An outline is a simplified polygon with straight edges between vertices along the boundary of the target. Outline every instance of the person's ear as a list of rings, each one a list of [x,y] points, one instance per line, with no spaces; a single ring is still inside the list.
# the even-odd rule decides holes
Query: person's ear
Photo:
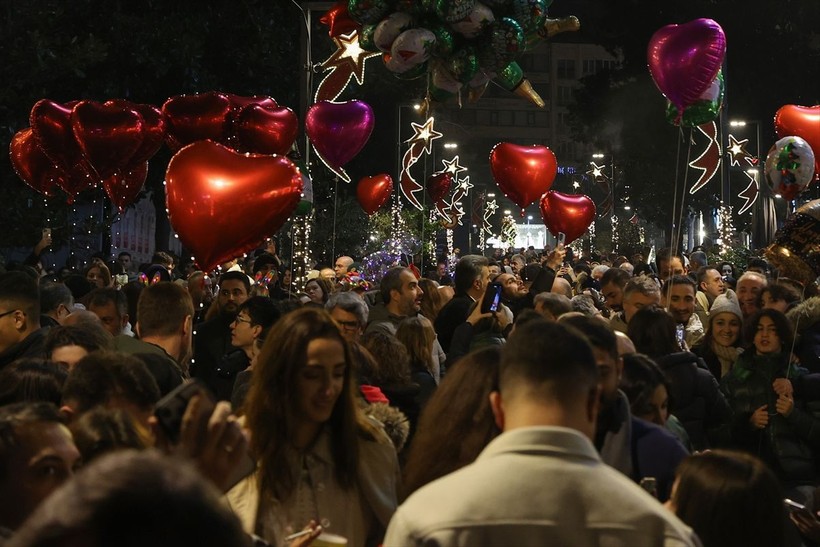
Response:
[[[504,431],[505,417],[501,395],[499,391],[492,391],[489,395],[489,400],[495,423],[500,430]]]
[[[68,405],[64,404],[59,410],[60,414],[64,417],[67,423],[71,423],[75,415],[75,411]]]
[[[182,329],[182,333],[183,335],[187,335],[191,333],[192,331],[192,315],[186,315],[186,316],[183,322]]]

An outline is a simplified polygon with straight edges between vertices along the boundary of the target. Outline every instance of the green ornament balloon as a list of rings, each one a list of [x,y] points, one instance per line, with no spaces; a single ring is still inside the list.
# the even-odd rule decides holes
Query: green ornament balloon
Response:
[[[473,47],[467,46],[456,51],[450,58],[445,61],[444,66],[456,80],[462,83],[467,83],[471,81],[476,74],[479,68],[477,56]]]
[[[432,80],[429,89],[430,95],[433,100],[439,102],[444,102],[448,99],[455,96],[463,85],[455,79],[451,73],[441,66],[436,66],[432,72]]]
[[[703,93],[699,99],[684,110],[682,116],[679,116],[679,112],[676,106],[667,100],[666,114],[666,118],[668,122],[674,125],[681,125],[685,127],[695,127],[715,120],[718,116],[722,107],[724,96],[724,78],[721,70],[713,81],[709,88]]]
[[[402,80],[411,80],[419,78],[427,74],[429,67],[428,62],[425,62],[415,66],[404,72],[398,73],[394,73],[395,77]]]
[[[439,25],[427,27],[436,37],[436,41],[432,53],[433,56],[439,58],[447,58],[454,52],[454,39],[452,34],[446,27]]]
[[[363,25],[377,23],[392,10],[390,4],[387,0],[349,0],[348,5],[348,11],[351,17],[357,22]]]
[[[490,24],[489,38],[484,42],[479,50],[479,64],[484,71],[498,73],[519,55],[524,50],[524,33],[519,23],[511,18],[505,17]]]
[[[547,4],[546,0],[513,0],[511,7],[511,11],[509,15],[520,24],[525,34],[529,36],[541,29],[547,17]]]
[[[378,52],[380,51],[375,44],[374,37],[377,24],[368,24],[363,26],[359,34],[359,46],[363,49],[370,52]]]

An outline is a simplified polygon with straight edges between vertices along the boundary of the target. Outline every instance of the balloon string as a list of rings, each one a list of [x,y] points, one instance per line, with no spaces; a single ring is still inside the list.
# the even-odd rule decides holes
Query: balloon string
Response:
[[[672,224],[670,234],[670,249],[674,249],[676,245],[675,244],[676,239],[675,238],[676,229],[675,220],[675,216],[677,208],[677,201],[679,182],[679,170],[681,149],[682,129],[679,129],[680,137],[678,140],[677,146],[675,168],[675,179],[673,199],[673,207],[671,220]],[[662,272],[658,272],[659,275]]]
[[[684,171],[684,179],[681,192],[681,197],[680,212],[678,218],[678,236],[676,240],[676,245],[680,243],[682,232],[682,221],[686,198],[686,190],[688,185],[689,165],[691,161],[692,149],[692,139],[694,130],[691,127],[688,140],[687,155]],[[675,246],[673,250],[677,251],[679,247]]]
[[[339,179],[338,176],[334,178],[334,199],[333,216],[332,239],[332,251],[330,259],[331,261],[335,261],[336,254],[335,250],[336,240],[337,212],[338,190],[338,183]]]

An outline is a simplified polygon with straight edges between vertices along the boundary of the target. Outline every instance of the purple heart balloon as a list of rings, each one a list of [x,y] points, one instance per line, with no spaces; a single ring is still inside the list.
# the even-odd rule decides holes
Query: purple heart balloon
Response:
[[[650,40],[648,48],[648,62],[650,73],[657,87],[678,109],[680,113],[687,107],[697,101],[713,81],[721,67],[726,49],[726,41],[724,32],[718,23],[711,19],[701,18],[682,25],[668,25],[656,31]]]
[[[352,100],[347,102],[337,103],[322,101],[314,104],[308,109],[305,121],[306,132],[316,151],[331,168],[339,169],[359,153],[368,141],[374,126],[374,115],[370,106],[366,103],[359,100]]]

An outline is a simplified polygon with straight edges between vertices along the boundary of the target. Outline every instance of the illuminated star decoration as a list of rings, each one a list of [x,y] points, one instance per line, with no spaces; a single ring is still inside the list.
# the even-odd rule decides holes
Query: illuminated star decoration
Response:
[[[606,165],[599,166],[594,162],[590,162],[591,168],[586,174],[590,174],[596,182],[601,182],[600,178],[601,179],[608,179],[608,178],[603,171],[606,167]]]
[[[483,223],[481,232],[481,236],[484,238],[485,234],[491,237],[493,236],[492,231],[491,217],[494,215],[498,208],[497,201],[494,199],[486,203],[483,218]]]
[[[330,71],[326,77],[322,80],[317,88],[314,101],[318,102],[323,100],[334,101],[343,91],[352,77],[355,77],[358,84],[363,85],[365,73],[364,66],[367,59],[378,56],[379,54],[366,51],[359,46],[358,32],[354,31],[332,39],[338,48],[321,65],[324,71]]]
[[[714,121],[697,127],[699,131],[709,138],[709,142],[707,147],[699,157],[689,163],[689,166],[702,171],[698,179],[693,185],[688,193],[693,194],[702,188],[712,179],[719,169],[721,158],[721,153],[720,146],[717,139],[717,126]]]
[[[580,187],[580,183],[576,182],[578,181],[573,181],[572,185],[575,190],[578,190]]]
[[[738,141],[731,133],[728,137],[729,141],[729,145],[726,152],[731,156],[730,161],[730,166],[735,166],[740,165],[740,160],[745,160],[750,165],[757,163],[753,160],[753,156],[746,151],[745,146],[748,143],[749,139]]]
[[[423,206],[415,194],[424,188],[416,181],[410,172],[410,168],[419,160],[424,153],[429,154],[432,152],[432,141],[436,139],[440,138],[444,135],[434,129],[434,117],[429,117],[424,124],[410,123],[414,131],[414,136],[404,142],[411,144],[402,159],[402,169],[400,175],[400,186],[402,193],[405,197],[413,206],[419,210],[423,210]]]
[[[460,165],[459,162],[459,156],[457,155],[451,160],[442,159],[442,163],[444,167],[443,171],[451,174],[455,176],[459,173],[467,170],[467,168]]]
[[[612,191],[609,182],[609,177],[604,172],[606,165],[599,166],[594,162],[590,162],[591,168],[586,174],[591,175],[593,180],[597,183],[601,185],[607,196],[601,205],[595,207],[599,212],[599,216],[603,218],[611,212],[613,206]]]
[[[750,180],[749,184],[738,196],[746,200],[742,207],[738,210],[738,214],[742,214],[751,208],[757,200],[759,191],[759,184],[757,178],[757,170],[751,173],[745,172],[746,175]]]
[[[454,228],[455,224],[462,225],[462,219],[464,212],[462,205],[462,199],[468,195],[470,189],[475,186],[469,182],[469,176],[465,176],[461,181],[457,181],[458,185],[450,201],[445,209],[445,215],[451,219]]]

